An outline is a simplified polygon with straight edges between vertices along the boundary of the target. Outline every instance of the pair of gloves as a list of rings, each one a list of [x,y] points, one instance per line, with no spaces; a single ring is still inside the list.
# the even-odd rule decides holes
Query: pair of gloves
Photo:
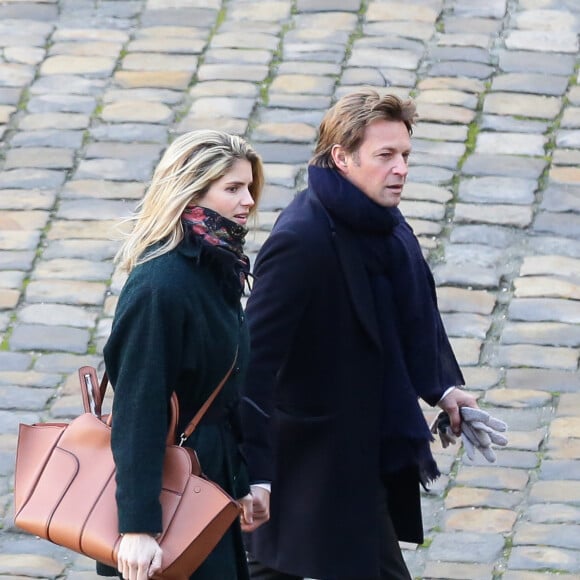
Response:
[[[461,437],[467,457],[472,461],[475,457],[475,450],[479,451],[488,462],[492,463],[496,461],[496,456],[491,444],[506,447],[508,440],[504,433],[508,428],[506,423],[492,416],[482,409],[469,407],[460,407],[460,413],[462,418],[461,427]],[[439,436],[443,448],[456,443],[457,437],[451,429],[449,417],[446,411],[441,411],[431,425],[431,432]]]

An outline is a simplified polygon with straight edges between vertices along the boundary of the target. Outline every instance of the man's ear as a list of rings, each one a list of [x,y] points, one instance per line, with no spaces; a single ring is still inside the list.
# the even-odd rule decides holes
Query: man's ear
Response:
[[[346,171],[348,167],[348,156],[346,151],[341,145],[335,144],[331,150],[331,156],[333,161],[336,168],[342,172]]]

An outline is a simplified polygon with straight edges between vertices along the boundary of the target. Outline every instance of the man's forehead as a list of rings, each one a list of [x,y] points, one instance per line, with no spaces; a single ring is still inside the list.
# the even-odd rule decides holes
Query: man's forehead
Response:
[[[409,149],[411,146],[411,138],[407,127],[403,121],[394,121],[381,119],[371,123],[366,127],[362,143],[373,148]]]

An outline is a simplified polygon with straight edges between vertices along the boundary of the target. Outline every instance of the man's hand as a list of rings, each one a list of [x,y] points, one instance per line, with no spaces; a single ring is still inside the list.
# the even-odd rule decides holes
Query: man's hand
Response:
[[[475,457],[475,450],[479,451],[489,463],[496,462],[496,456],[491,443],[505,448],[508,442],[507,437],[503,434],[508,428],[506,423],[492,416],[484,410],[479,408],[474,397],[460,389],[454,388],[438,402],[438,406],[444,410],[435,419],[431,426],[431,432],[439,437],[443,448],[456,443],[456,439],[461,436],[467,457],[472,461]]]
[[[162,559],[162,551],[156,540],[150,534],[134,533],[128,533],[123,535],[119,547],[117,559],[118,563],[117,568],[125,580],[146,580],[161,571]]]
[[[270,492],[262,487],[257,485],[251,485],[251,493],[240,500],[242,505],[241,525],[243,532],[252,532],[264,523],[268,521],[270,516],[269,508],[270,504]]]
[[[460,414],[459,407],[466,407],[479,408],[475,396],[459,388],[455,388],[444,397],[438,404],[439,407],[449,415],[450,424],[452,432],[457,436],[461,436],[461,425],[462,419]]]

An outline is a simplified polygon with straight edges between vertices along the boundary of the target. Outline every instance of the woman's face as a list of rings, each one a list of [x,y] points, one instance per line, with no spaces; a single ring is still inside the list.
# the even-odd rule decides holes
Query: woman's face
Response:
[[[238,159],[224,176],[213,183],[205,194],[200,200],[198,205],[212,210],[220,214],[224,217],[241,225],[246,225],[251,208],[255,204],[249,189],[253,180],[251,163],[244,159]]]

